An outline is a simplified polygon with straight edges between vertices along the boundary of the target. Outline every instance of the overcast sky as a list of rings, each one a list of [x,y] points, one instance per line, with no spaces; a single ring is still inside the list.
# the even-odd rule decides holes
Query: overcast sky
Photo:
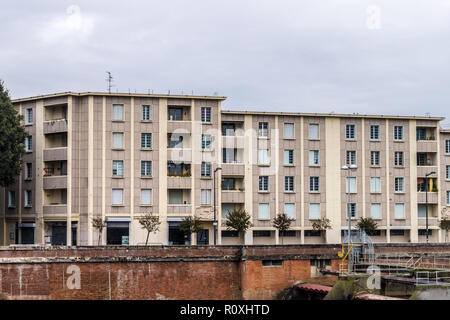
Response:
[[[77,1],[34,1],[2,0],[0,11],[0,75],[14,98],[67,91],[107,91],[106,71],[111,71],[114,78],[113,92],[148,92],[161,93],[211,95],[215,94],[227,96],[223,109],[299,112],[319,112],[422,115],[443,116],[449,118],[442,123],[450,123],[450,0],[388,0],[384,1],[348,0],[285,0],[225,0],[105,1],[101,0]]]

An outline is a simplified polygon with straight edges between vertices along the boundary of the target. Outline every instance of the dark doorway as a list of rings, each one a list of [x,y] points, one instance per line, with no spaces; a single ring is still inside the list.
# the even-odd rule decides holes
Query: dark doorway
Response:
[[[197,234],[197,244],[200,245],[209,245],[209,230],[207,229],[201,229]]]
[[[67,235],[67,226],[66,222],[55,222],[53,223],[52,224],[52,233],[51,244],[54,245],[66,245]]]
[[[169,245],[185,245],[185,242],[189,240],[185,234],[185,233],[180,230],[179,223],[175,224],[169,224]]]
[[[107,245],[128,245],[129,243],[129,223],[127,222],[107,222]]]
[[[72,228],[71,232],[72,230],[72,246],[76,246],[77,244],[77,228],[78,224],[76,223],[72,223],[71,228]]]
[[[35,228],[33,227],[25,227],[23,226],[20,228],[21,232],[21,244],[34,244],[34,234]]]

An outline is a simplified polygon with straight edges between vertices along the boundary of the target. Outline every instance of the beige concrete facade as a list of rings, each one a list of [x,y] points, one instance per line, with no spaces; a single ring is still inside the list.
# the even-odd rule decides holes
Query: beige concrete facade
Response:
[[[89,93],[67,93],[13,100],[14,105],[21,115],[32,109],[33,121],[24,127],[32,139],[32,150],[23,157],[24,167],[31,163],[32,173],[28,178],[25,168],[17,182],[0,193],[0,240],[3,245],[27,243],[94,245],[98,242],[105,244],[121,241],[132,245],[145,243],[147,233],[140,227],[139,218],[148,212],[160,217],[160,231],[149,238],[150,244],[214,244],[214,173],[216,177],[216,198],[217,244],[274,244],[339,243],[343,240],[342,231],[348,229],[347,208],[348,195],[355,209],[351,222],[353,229],[360,217],[374,217],[381,231],[372,237],[375,242],[424,242],[425,175],[433,171],[437,173],[428,176],[428,221],[430,242],[444,242],[445,236],[438,226],[440,219],[449,212],[450,182],[447,168],[450,164],[450,131],[439,129],[442,118],[420,117],[221,111],[221,104],[225,97]],[[227,230],[225,226],[226,208],[244,208],[253,218],[253,228],[241,236]],[[183,218],[195,215],[203,219],[201,235],[193,235],[191,239],[180,237],[178,226]],[[272,225],[273,217],[288,210],[294,220],[288,233],[280,234]],[[322,217],[330,219],[332,229],[318,233],[312,229],[313,222]],[[108,225],[100,236],[92,226],[93,217],[102,217]],[[349,157],[358,167],[353,173],[341,169]],[[142,140],[151,134],[151,147],[144,147]],[[210,163],[207,176],[202,175],[206,167],[201,163]],[[148,119],[142,116],[148,105],[150,109]],[[268,187],[260,188],[260,180]],[[350,181],[352,190],[347,190]]]

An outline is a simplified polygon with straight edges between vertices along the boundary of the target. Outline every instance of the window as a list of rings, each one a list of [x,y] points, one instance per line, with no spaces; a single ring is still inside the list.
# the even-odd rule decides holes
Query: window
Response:
[[[259,191],[268,191],[269,189],[269,177],[267,176],[259,176]]]
[[[346,164],[349,165],[356,164],[356,151],[347,151],[346,154]]]
[[[32,163],[26,163],[25,170],[25,179],[28,180],[32,179]]]
[[[404,162],[403,156],[403,152],[395,152],[394,155],[394,165],[397,166],[403,166]]]
[[[268,165],[270,163],[269,160],[269,150],[265,149],[259,149],[258,152],[258,164],[263,165]]]
[[[370,128],[370,140],[378,140],[380,139],[379,132],[379,126],[377,125],[371,125]]]
[[[446,180],[450,180],[450,167],[448,164],[446,167]]]
[[[355,125],[346,125],[346,139],[351,140],[355,140]]]
[[[271,231],[269,230],[254,230],[253,232],[253,236],[256,237],[270,237],[271,235]]]
[[[311,220],[315,220],[320,219],[320,204],[318,203],[311,203],[309,206],[309,219]]]
[[[152,106],[148,105],[142,105],[142,115],[141,120],[144,121],[151,121],[152,119]]]
[[[269,219],[269,204],[267,203],[260,203],[258,209],[258,219]]]
[[[293,165],[294,163],[294,150],[284,150],[284,164],[287,165]]]
[[[123,133],[119,133],[115,132],[114,134],[113,132],[113,148],[116,149],[122,149],[123,147]]]
[[[391,229],[390,231],[390,235],[393,236],[404,236],[404,230],[395,229]]]
[[[397,177],[399,178],[395,178],[395,192],[404,192],[404,178],[402,177]]]
[[[235,190],[235,178],[222,178],[222,190],[226,190],[230,191],[231,190]]]
[[[123,203],[123,189],[112,189],[112,205],[122,205]]]
[[[224,148],[222,149],[223,153],[223,163],[236,163],[235,150],[235,149],[228,148]]]
[[[32,136],[27,136],[25,139],[25,151],[28,152],[32,152]]]
[[[231,230],[222,230],[221,233],[222,237],[239,237],[239,233],[237,231]]]
[[[268,122],[259,122],[258,125],[258,136],[261,137],[268,137]]]
[[[141,204],[144,205],[151,205],[152,201],[151,193],[151,189],[141,189]]]
[[[319,139],[319,125],[317,124],[310,124],[309,127],[309,139]]]
[[[210,123],[211,121],[211,108],[209,107],[202,107],[201,110],[201,121],[203,122]]]
[[[284,138],[287,139],[293,139],[294,137],[294,124],[292,123],[285,123],[284,126]]]
[[[305,230],[304,232],[304,236],[307,237],[320,237],[321,235],[321,231],[319,230]]]
[[[450,140],[446,140],[445,143],[445,154],[450,155]]]
[[[201,205],[211,205],[211,190],[209,189],[202,189],[201,192]]]
[[[355,218],[356,218],[356,203],[348,203],[347,208],[347,218],[349,215],[352,219]]]
[[[33,122],[33,110],[31,108],[27,108],[29,109],[26,109],[25,120],[25,124],[32,124]]]
[[[319,150],[310,150],[309,153],[309,165],[315,166],[320,164],[320,154]]]
[[[124,106],[119,104],[115,104],[114,106],[113,104],[113,121],[122,121],[124,119],[123,116],[123,110]]]
[[[222,123],[222,135],[225,136],[234,136],[235,134],[235,124],[233,123]]]
[[[394,140],[397,141],[402,141],[403,139],[403,126],[394,126]]]
[[[431,161],[428,161],[427,154],[425,153],[417,153],[417,165],[420,166],[424,166],[431,165]]]
[[[285,191],[292,191],[290,192],[294,191],[294,177],[292,176],[286,176],[285,179]]]
[[[374,166],[379,166],[380,164],[379,160],[380,158],[380,152],[378,151],[371,151],[371,165]]]
[[[418,235],[421,236],[426,236],[427,232],[427,230],[425,229],[419,229],[418,231]],[[428,229],[428,235],[431,236],[432,234],[432,229]]]
[[[370,180],[370,192],[373,193],[380,193],[381,191],[381,181],[380,177],[371,177]]]
[[[150,133],[141,133],[141,149],[148,149],[146,150],[152,149],[152,134]]]
[[[310,177],[310,191],[313,192],[318,192],[319,190],[319,177]]]
[[[227,219],[229,213],[234,211],[235,207],[234,203],[222,203],[222,218]]]
[[[404,204],[402,203],[399,203],[395,204],[395,219],[404,219]]]
[[[176,121],[182,121],[183,119],[183,108],[177,107],[169,107],[169,120]]]
[[[16,206],[15,191],[8,191],[8,207],[14,207]]]
[[[278,266],[282,266],[283,264],[283,260],[262,260],[262,265],[263,267]],[[270,232],[269,230],[269,235],[267,236],[270,236]]]
[[[284,210],[285,213],[287,217],[291,219],[295,219],[295,204],[293,203],[285,203]]]
[[[446,205],[449,206],[450,206],[450,191],[447,191],[446,194]]]
[[[32,191],[30,190],[25,190],[24,197],[24,206],[27,207],[31,207],[32,205]]]
[[[124,164],[122,160],[113,160],[112,165],[112,175],[115,176],[121,176],[122,178],[124,171]]]
[[[356,193],[356,177],[347,177],[346,188],[346,193]]]
[[[371,217],[374,219],[381,219],[381,204],[379,203],[372,203],[371,206]]]
[[[152,162],[150,161],[141,161],[141,176],[150,177],[152,174]]]
[[[424,128],[417,128],[416,131],[416,140],[426,140],[426,129]]]
[[[211,163],[209,162],[202,162],[201,167],[201,176],[204,177],[210,177],[211,175]]]
[[[418,204],[418,217],[421,218],[426,218],[426,205],[422,204]]]
[[[201,143],[202,147],[202,150],[211,150],[211,135],[207,134],[202,134],[202,139]]]
[[[297,236],[297,232],[294,230],[289,230],[281,231],[280,229],[279,234],[279,236],[282,237],[295,237]]]

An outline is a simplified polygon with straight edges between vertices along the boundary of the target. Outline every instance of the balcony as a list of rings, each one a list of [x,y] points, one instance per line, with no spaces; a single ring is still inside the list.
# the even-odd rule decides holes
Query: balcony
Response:
[[[53,189],[66,189],[67,187],[67,177],[65,176],[48,176],[43,178],[43,188],[46,189],[50,190]]]
[[[417,127],[416,130],[416,140],[419,141],[436,141],[436,128],[434,127]]]
[[[222,151],[222,162],[225,164],[243,164],[244,156],[244,149],[242,148],[223,148]]]
[[[44,134],[49,134],[56,133],[67,132],[68,130],[67,120],[63,119],[61,120],[56,120],[46,121],[44,122],[43,127]]]
[[[244,122],[240,121],[234,122],[230,122],[226,121],[228,122],[222,122],[222,136],[232,137],[237,136],[244,136],[245,132],[244,131]]]
[[[48,207],[59,206],[66,206],[67,204],[67,190],[66,188],[54,189],[45,189],[45,186],[44,188],[44,194],[43,205]]]
[[[425,225],[426,213],[426,205],[424,204],[418,204],[418,212],[419,226],[422,225]],[[428,216],[429,220],[433,220],[431,219],[437,220],[438,216],[438,208],[437,203],[435,204],[430,204],[429,202],[428,209]]]
[[[67,133],[51,133],[53,134],[49,134],[45,135],[45,149],[63,148],[67,147]]]
[[[191,147],[191,137],[190,133],[180,132],[176,132],[178,133],[168,133],[167,146],[168,149],[190,149]]]
[[[438,192],[428,192],[428,195],[425,194],[427,193],[425,192],[418,192],[417,195],[417,202],[421,204],[425,204],[426,202],[426,195],[428,197],[428,203],[431,204],[438,204],[438,200],[439,194]]]
[[[44,121],[66,120],[67,120],[67,105],[65,102],[64,104],[50,105],[44,107]]]
[[[222,202],[231,203],[244,203],[245,201],[245,192],[241,191],[222,191],[221,198],[222,196],[221,200]]]
[[[43,211],[44,217],[47,216],[51,215],[66,216],[67,212],[67,206],[66,204],[62,204],[60,205],[44,205],[43,207]]]
[[[43,152],[43,161],[47,162],[48,161],[63,161],[63,160],[67,161],[67,147],[62,147],[64,148],[60,148],[44,149]]]
[[[233,164],[223,163],[221,167],[222,167],[222,176],[239,176],[243,177],[245,174],[245,165],[243,164]]]
[[[247,137],[241,136],[222,136],[222,147],[226,149],[243,149],[245,146],[245,138]]]
[[[191,162],[192,160],[192,153],[191,149],[168,149],[167,154],[167,159],[174,162]]]
[[[191,121],[191,106],[169,106],[168,109],[168,120],[171,121]]]

